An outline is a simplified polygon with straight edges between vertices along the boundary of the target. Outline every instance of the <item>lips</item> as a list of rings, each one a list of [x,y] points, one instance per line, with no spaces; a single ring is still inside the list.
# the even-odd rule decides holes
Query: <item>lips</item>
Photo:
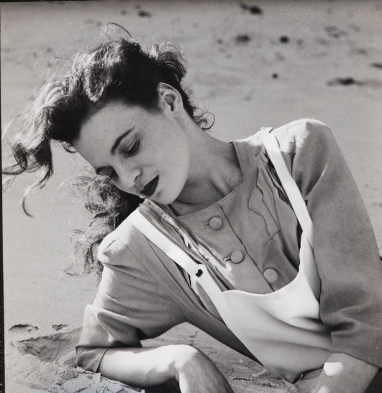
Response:
[[[154,193],[157,187],[159,180],[159,176],[156,176],[155,178],[148,183],[146,185],[139,193],[148,197],[152,196]]]

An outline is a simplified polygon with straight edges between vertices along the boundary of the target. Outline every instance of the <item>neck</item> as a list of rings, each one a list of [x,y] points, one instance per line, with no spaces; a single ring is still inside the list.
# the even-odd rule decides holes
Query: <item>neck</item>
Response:
[[[243,180],[241,171],[234,147],[231,143],[223,142],[212,137],[198,128],[193,134],[191,143],[192,151],[189,176],[183,189],[177,200],[172,203],[169,207],[176,215],[182,215],[194,212],[200,210],[209,206],[221,199],[238,186]]]

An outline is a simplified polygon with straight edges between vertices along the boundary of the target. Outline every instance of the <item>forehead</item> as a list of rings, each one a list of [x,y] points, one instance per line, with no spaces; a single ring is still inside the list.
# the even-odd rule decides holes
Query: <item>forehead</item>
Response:
[[[81,126],[79,136],[73,141],[73,145],[81,154],[80,150],[87,150],[87,147],[92,147],[96,144],[102,143],[103,144],[113,143],[113,140],[122,132],[132,127],[139,119],[143,118],[142,113],[143,109],[138,106],[131,106],[120,101],[113,101],[108,103],[98,110],[90,114],[85,120]]]
[[[135,125],[138,119],[143,118],[140,115],[142,108],[135,106],[131,106],[119,101],[113,101],[108,103],[103,107],[90,115],[88,117],[81,126],[79,135],[72,143],[77,152],[85,158],[90,164],[94,166],[98,165],[98,161],[103,159],[109,152],[115,140],[119,135]]]
[[[133,119],[135,113],[139,108],[127,105],[127,104],[120,101],[110,101],[100,108],[92,111],[90,113],[84,121],[81,127],[78,139],[83,139],[88,136],[97,137],[97,134],[108,134],[113,129],[128,121]]]

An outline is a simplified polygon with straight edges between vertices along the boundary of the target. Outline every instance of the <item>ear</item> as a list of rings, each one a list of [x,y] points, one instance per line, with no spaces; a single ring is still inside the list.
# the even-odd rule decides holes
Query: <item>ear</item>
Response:
[[[169,85],[165,83],[160,82],[158,86],[158,92],[160,96],[161,100],[160,105],[164,107],[167,106],[175,115],[179,114],[182,109],[184,111],[182,98],[180,94],[176,89]]]

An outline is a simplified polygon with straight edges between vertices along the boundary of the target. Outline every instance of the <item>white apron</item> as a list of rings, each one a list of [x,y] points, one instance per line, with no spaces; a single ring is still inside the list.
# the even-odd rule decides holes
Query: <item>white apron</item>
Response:
[[[268,294],[255,294],[237,290],[221,291],[205,266],[197,263],[184,251],[159,231],[137,209],[126,219],[165,253],[203,287],[226,325],[258,360],[275,376],[292,382],[306,371],[322,368],[329,355],[331,341],[330,332],[319,318],[319,303],[320,283],[314,258],[312,222],[305,203],[299,190],[288,170],[279,148],[277,140],[273,134],[267,134],[262,141],[273,164],[302,229],[299,272],[293,281],[279,290]]]

